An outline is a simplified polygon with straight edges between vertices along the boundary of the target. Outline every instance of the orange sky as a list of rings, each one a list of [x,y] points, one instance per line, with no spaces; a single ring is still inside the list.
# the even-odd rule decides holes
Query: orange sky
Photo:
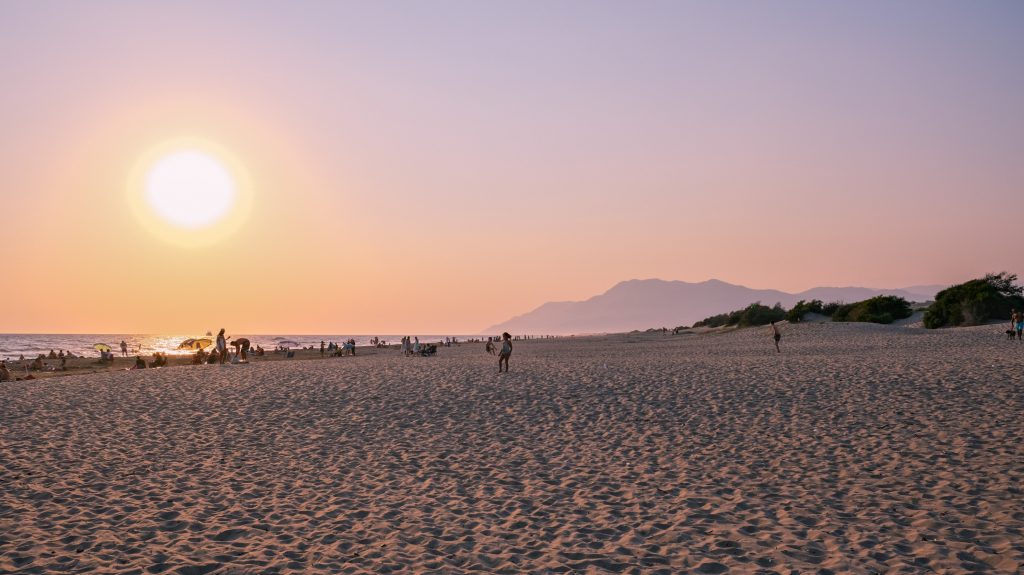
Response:
[[[621,280],[654,277],[695,281],[714,278],[755,287],[796,291],[819,285],[888,287],[960,281],[1001,269],[1020,270],[1024,252],[1005,233],[1019,229],[1024,121],[1019,4],[986,5],[984,10],[943,3],[846,7],[793,4],[786,18],[763,6],[593,3],[524,6],[454,3],[439,11],[422,5],[312,4],[300,14],[276,3],[183,3],[158,7],[113,2],[81,3],[0,3],[3,92],[0,96],[0,235],[7,250],[0,332],[198,333],[224,325],[236,333],[471,333],[549,301],[591,297]],[[225,148],[243,165],[251,183],[253,208],[238,230],[214,245],[188,248],[149,230],[125,199],[131,170],[148,149],[181,137],[200,138]]]

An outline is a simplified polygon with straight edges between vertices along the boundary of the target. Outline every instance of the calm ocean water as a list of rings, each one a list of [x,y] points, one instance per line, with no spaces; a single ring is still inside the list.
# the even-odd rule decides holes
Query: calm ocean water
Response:
[[[99,353],[93,348],[96,343],[108,344],[119,356],[119,345],[122,340],[128,344],[130,353],[151,354],[158,351],[173,354],[190,352],[177,350],[178,345],[187,338],[214,337],[201,334],[166,335],[115,334],[0,334],[0,358],[9,359],[23,355],[27,358],[32,358],[41,353],[64,350],[89,357],[98,357]],[[291,348],[314,346],[318,348],[321,341],[339,343],[353,338],[359,346],[369,345],[370,335],[246,335],[240,335],[249,339],[254,347],[258,344],[271,351],[284,342]],[[430,335],[408,334],[412,336],[418,336],[422,343],[444,341],[445,335]],[[378,335],[390,344],[399,344],[402,335]],[[480,336],[448,335],[462,341]],[[234,335],[229,332],[229,338]]]

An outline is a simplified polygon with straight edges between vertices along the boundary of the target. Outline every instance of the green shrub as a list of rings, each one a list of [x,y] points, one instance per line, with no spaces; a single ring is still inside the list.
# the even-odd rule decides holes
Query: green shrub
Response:
[[[821,300],[814,299],[809,302],[801,300],[796,303],[793,308],[788,311],[785,318],[790,322],[793,323],[800,322],[807,313],[814,313],[821,314],[823,309],[823,304]]]
[[[947,326],[976,325],[984,323],[989,320],[1009,318],[1012,309],[1024,309],[1023,287],[1016,285],[1017,275],[1002,272],[998,274],[987,274],[984,278],[971,280],[940,291],[936,296],[935,301],[926,311],[924,317],[924,326],[932,329]]]
[[[843,304],[842,302],[830,302],[830,303],[823,305],[821,313],[827,316],[832,317],[835,313]]]
[[[742,327],[766,325],[774,321],[782,321],[786,316],[786,310],[778,303],[771,307],[763,306],[760,302],[756,302],[741,310],[715,315],[695,323],[693,327],[711,327],[734,326]]]
[[[863,301],[850,304],[839,305],[832,315],[832,320],[839,322],[867,322],[887,324],[899,319],[904,319],[913,315],[909,304],[904,298],[895,296],[877,296]]]

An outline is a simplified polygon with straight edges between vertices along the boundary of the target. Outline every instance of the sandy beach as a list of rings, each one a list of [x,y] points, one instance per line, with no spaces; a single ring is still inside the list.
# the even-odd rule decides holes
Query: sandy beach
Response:
[[[671,336],[645,334],[516,342],[510,373],[499,375],[483,344],[441,349],[435,358],[405,357],[393,350],[329,359],[98,373],[0,384],[0,573],[660,573],[1016,573],[1024,563],[1024,344],[1005,341],[995,326],[934,331],[870,325],[825,323],[785,326],[780,355],[763,328]]]

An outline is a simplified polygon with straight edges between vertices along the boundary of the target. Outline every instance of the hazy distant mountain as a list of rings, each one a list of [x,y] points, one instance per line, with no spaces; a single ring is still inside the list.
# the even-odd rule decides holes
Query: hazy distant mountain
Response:
[[[739,309],[758,301],[766,305],[778,303],[789,308],[799,300],[812,300],[854,302],[878,295],[897,295],[912,301],[928,301],[944,286],[916,286],[920,290],[902,289],[882,289],[855,287],[818,287],[794,294],[773,290],[753,289],[716,280],[694,283],[648,279],[621,282],[602,294],[583,301],[548,302],[532,311],[487,328],[484,333],[507,331],[512,333],[557,334],[620,332],[654,327],[688,325],[712,315]]]

